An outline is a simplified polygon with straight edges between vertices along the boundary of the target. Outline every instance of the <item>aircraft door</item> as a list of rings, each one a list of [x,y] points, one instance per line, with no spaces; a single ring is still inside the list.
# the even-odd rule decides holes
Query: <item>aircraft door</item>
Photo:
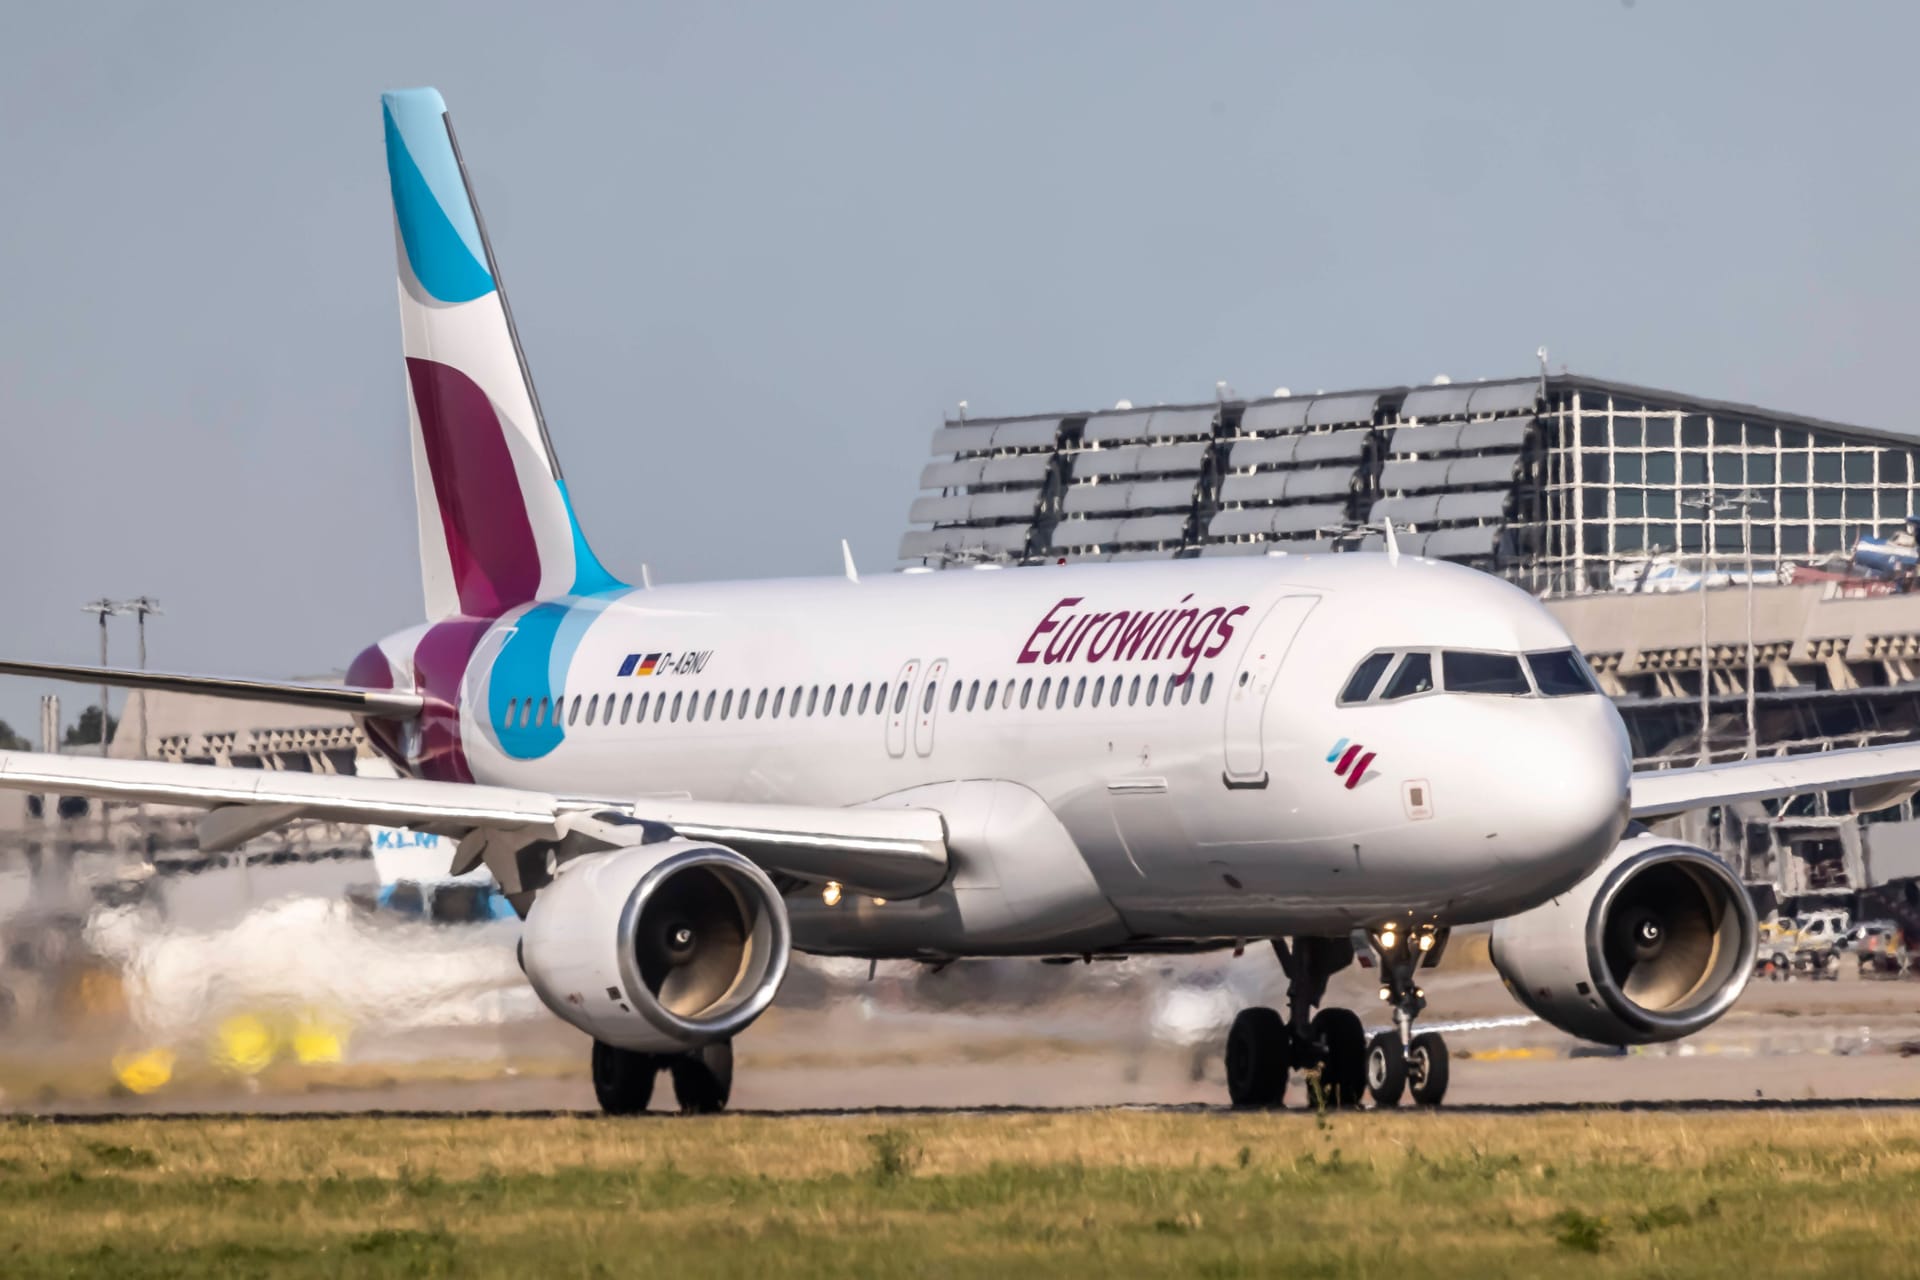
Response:
[[[934,730],[937,717],[941,691],[940,684],[947,671],[948,663],[947,659],[937,659],[929,665],[923,687],[915,691],[916,703],[908,709],[915,715],[914,743],[917,754],[923,757],[929,755],[934,743]]]
[[[918,709],[913,699],[919,695],[914,682],[920,671],[920,663],[916,658],[903,663],[894,682],[885,691],[886,704],[883,708],[886,746],[889,756],[900,759],[906,753],[908,736],[907,727],[909,718]]]
[[[1277,601],[1261,621],[1248,642],[1228,686],[1224,727],[1224,776],[1228,787],[1264,787],[1268,780],[1261,734],[1265,704],[1297,631],[1319,598],[1312,596],[1286,596]]]

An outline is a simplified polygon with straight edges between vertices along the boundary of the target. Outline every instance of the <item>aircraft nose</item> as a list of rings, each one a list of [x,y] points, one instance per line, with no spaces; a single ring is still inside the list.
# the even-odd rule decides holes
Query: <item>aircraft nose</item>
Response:
[[[1593,697],[1535,704],[1548,713],[1523,747],[1511,753],[1497,780],[1507,798],[1494,852],[1513,874],[1535,881],[1545,892],[1557,892],[1578,882],[1614,848],[1627,825],[1630,749],[1619,714],[1606,698]]]

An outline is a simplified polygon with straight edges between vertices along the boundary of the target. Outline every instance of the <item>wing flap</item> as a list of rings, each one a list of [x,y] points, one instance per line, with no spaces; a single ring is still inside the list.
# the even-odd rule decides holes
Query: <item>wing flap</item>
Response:
[[[1901,784],[1920,784],[1920,742],[1773,757],[1722,764],[1636,773],[1631,780],[1632,815],[1639,819],[1651,819],[1736,801],[1776,798],[1813,791],[1852,788],[1862,793],[1858,812],[1898,802],[1909,789]]]
[[[0,675],[19,675],[85,684],[160,691],[308,707],[343,712],[405,719],[419,715],[426,701],[419,695],[402,691],[371,689],[314,682],[275,681],[251,678],[146,671],[0,659]]]

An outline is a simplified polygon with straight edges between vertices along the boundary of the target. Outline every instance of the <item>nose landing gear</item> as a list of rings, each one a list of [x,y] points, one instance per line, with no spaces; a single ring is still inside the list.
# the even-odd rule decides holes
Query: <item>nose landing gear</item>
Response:
[[[1394,1029],[1375,1035],[1366,1050],[1366,1085],[1377,1107],[1397,1107],[1404,1092],[1410,1091],[1414,1102],[1421,1106],[1438,1106],[1443,1100],[1449,1080],[1449,1062],[1444,1039],[1436,1032],[1413,1033],[1413,1023],[1426,1004],[1423,990],[1415,983],[1418,968],[1437,962],[1447,935],[1430,927],[1410,930],[1388,925],[1367,939],[1380,963],[1383,981],[1379,995],[1393,1007]]]
[[[1282,1106],[1291,1071],[1298,1070],[1313,1075],[1314,1104],[1335,1108],[1358,1106],[1366,1090],[1366,1039],[1360,1019],[1350,1009],[1332,1008],[1313,1012],[1323,999],[1329,977],[1351,963],[1355,952],[1349,939],[1301,938],[1273,940],[1274,949],[1289,980],[1287,1017],[1265,1006],[1242,1010],[1231,1025],[1226,1050],[1226,1070],[1230,1099],[1237,1108]]]

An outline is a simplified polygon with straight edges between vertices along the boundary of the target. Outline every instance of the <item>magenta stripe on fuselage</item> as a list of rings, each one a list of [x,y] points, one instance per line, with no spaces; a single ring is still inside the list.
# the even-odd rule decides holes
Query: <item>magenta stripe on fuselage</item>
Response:
[[[538,551],[504,427],[486,393],[461,371],[433,361],[411,357],[406,360],[429,468],[462,614],[488,618],[537,597],[541,577]]]

